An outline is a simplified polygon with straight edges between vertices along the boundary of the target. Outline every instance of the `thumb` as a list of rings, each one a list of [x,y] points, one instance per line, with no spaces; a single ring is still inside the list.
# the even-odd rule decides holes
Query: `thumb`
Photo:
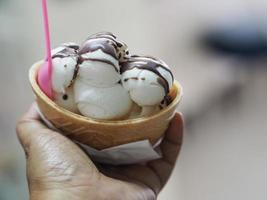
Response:
[[[31,158],[31,161],[36,160],[40,160],[43,155],[42,162],[46,159],[55,160],[56,156],[59,160],[64,157],[64,162],[73,162],[79,160],[80,162],[90,166],[92,169],[96,169],[93,163],[79,146],[61,134],[57,132],[51,130],[44,125],[41,120],[38,111],[36,103],[33,103],[27,113],[18,121],[16,129],[18,138],[25,152],[27,159],[30,154]]]
[[[35,194],[44,195],[53,193],[54,196],[60,192],[61,198],[46,198],[49,199],[62,199],[67,194],[74,195],[71,193],[79,191],[79,188],[86,188],[82,186],[87,184],[89,179],[92,186],[98,179],[99,175],[98,171],[92,161],[88,157],[77,145],[67,138],[59,133],[51,130],[43,124],[37,111],[37,106],[35,102],[25,115],[17,122],[17,134],[20,142],[25,152],[27,160],[27,175],[31,199],[38,199],[33,197]],[[64,198],[68,200],[72,198]]]
[[[37,107],[36,103],[33,103],[29,110],[27,112],[17,123],[16,130],[18,138],[26,154],[28,153],[29,149],[35,134],[39,133],[37,132],[47,131],[47,127],[40,121],[40,117],[37,111]]]

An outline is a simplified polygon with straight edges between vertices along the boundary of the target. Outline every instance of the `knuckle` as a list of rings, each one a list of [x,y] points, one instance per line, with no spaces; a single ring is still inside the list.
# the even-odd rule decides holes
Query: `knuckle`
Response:
[[[26,131],[26,126],[29,122],[30,121],[22,118],[17,122],[16,127],[16,133],[19,139],[22,139],[23,136],[25,131]]]
[[[16,126],[16,130],[17,136],[20,136],[21,132],[22,132],[24,123],[25,123],[23,119],[19,119],[21,120],[17,121]]]

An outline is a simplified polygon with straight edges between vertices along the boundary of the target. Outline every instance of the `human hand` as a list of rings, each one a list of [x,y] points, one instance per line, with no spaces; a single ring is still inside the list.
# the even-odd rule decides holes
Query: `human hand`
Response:
[[[25,115],[17,124],[17,131],[18,137],[25,151],[27,162],[27,176],[31,200],[44,200],[48,199],[59,200],[64,199],[81,200],[88,199],[101,200],[106,199],[113,200],[155,200],[158,194],[166,183],[170,176],[173,169],[182,144],[183,128],[183,121],[180,114],[176,114],[166,132],[166,136],[160,146],[163,154],[163,158],[149,162],[145,165],[112,166],[108,165],[94,164],[86,154],[73,142],[64,136],[47,128],[41,121],[36,109],[35,103]]]

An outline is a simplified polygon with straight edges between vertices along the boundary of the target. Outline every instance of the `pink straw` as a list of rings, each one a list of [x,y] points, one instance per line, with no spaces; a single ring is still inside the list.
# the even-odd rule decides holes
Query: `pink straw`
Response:
[[[49,26],[48,13],[47,4],[46,0],[42,0],[43,17],[44,23],[45,36],[46,50],[46,59],[43,65],[40,69],[38,73],[38,83],[42,91],[51,99],[53,99],[52,80],[52,65],[51,50],[50,37]]]
[[[49,62],[48,72],[51,77],[52,74],[52,66],[51,49],[51,44],[50,37],[49,24],[48,13],[47,4],[46,0],[42,0],[43,15],[44,21],[45,38],[46,46],[46,53],[48,64]]]

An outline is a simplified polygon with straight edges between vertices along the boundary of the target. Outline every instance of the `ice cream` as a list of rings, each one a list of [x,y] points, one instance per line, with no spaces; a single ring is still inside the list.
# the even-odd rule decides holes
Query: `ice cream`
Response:
[[[160,110],[162,106],[167,104],[168,94],[173,84],[174,79],[172,73],[169,68],[167,64],[160,60],[152,57],[144,56],[131,56],[126,62],[122,63],[121,71],[122,77],[122,83],[124,88],[128,91],[130,95],[132,100],[142,108],[140,116],[147,116],[152,114]]]
[[[153,57],[145,56],[131,56],[125,43],[119,41],[112,33],[106,32],[101,32],[91,36],[80,46],[74,43],[66,43],[53,50],[52,55],[52,62],[53,66],[52,75],[52,88],[54,92],[55,102],[60,106],[73,112],[78,113],[91,118],[108,120],[132,118],[149,116],[159,111],[168,104],[168,95],[172,87],[174,79],[172,73],[167,64],[160,60]]]
[[[116,50],[115,55],[116,53],[116,58],[121,62],[125,61],[130,57],[128,47],[124,42],[119,41],[115,35],[109,32],[99,32],[101,33],[97,33],[89,37],[89,39],[96,39],[105,40],[113,46]]]
[[[67,43],[69,44],[64,44],[61,46],[57,48],[52,51],[52,62],[53,66],[52,79],[52,86],[54,91],[58,93],[65,93],[65,89],[71,86],[72,81],[74,81],[75,77],[73,77],[78,61],[77,49],[71,47],[73,47],[74,46],[69,46],[70,44],[75,45],[72,43]],[[79,48],[79,46],[76,47]]]
[[[54,93],[55,103],[60,106],[72,112],[80,114],[78,113],[80,113],[76,104],[74,100],[74,94],[73,87],[72,87],[65,89],[65,92],[63,93]]]
[[[55,98],[55,102],[60,106],[64,108],[73,112],[78,113],[78,109],[76,104],[74,100],[73,82],[75,79],[75,72],[77,68],[77,64],[78,60],[77,50],[80,49],[78,45],[74,43],[65,43],[60,46],[52,51],[52,63],[53,67],[52,74],[52,85],[53,91]]]
[[[120,67],[119,63],[125,59],[127,52],[127,46],[116,40],[116,37],[110,33],[100,33],[92,36],[87,39],[78,51],[79,59],[79,70],[77,78],[74,84],[75,100],[79,110],[83,115],[99,119],[119,119],[128,115],[132,107],[132,101],[130,98],[129,94],[122,86],[120,82],[121,78],[120,71]]]
[[[85,116],[86,116],[98,119],[121,119],[127,117],[130,111],[132,106],[132,102],[130,98],[129,93],[119,84],[114,84],[108,87],[99,87],[93,86],[87,83],[82,79],[78,78],[74,84],[75,96],[75,101],[77,104],[79,111]]]
[[[78,144],[91,150],[90,156],[97,160],[93,154],[104,153],[104,157],[100,155],[101,159],[112,164],[132,164],[160,158],[158,153],[153,150],[161,142],[179,103],[182,95],[182,88],[178,82],[174,81],[171,73],[165,63],[159,60],[148,57],[131,56],[125,43],[119,41],[112,33],[104,32],[92,35],[80,46],[73,43],[64,44],[54,50],[51,59],[50,35],[46,1],[44,0],[43,5],[46,45],[46,60],[35,63],[30,69],[29,78],[42,119],[49,127],[55,129]],[[149,116],[159,110],[165,103],[169,105],[153,116]],[[172,102],[168,104],[169,96]],[[131,119],[141,117],[138,119]]]

